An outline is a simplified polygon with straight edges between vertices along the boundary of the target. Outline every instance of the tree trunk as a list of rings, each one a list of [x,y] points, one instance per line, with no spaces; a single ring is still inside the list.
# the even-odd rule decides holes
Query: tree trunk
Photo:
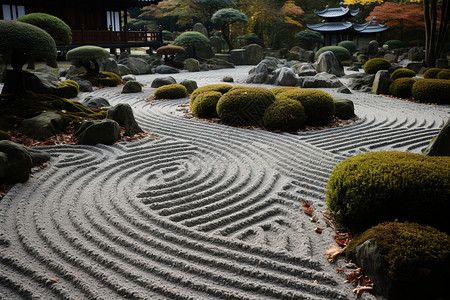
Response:
[[[233,48],[230,38],[230,32],[229,28],[230,24],[228,23],[226,23],[221,26],[222,34],[228,46],[230,52]]]
[[[427,67],[435,67],[437,58],[440,58],[446,38],[448,34],[450,25],[450,7],[449,0],[442,0],[442,11],[440,17],[440,22],[439,31],[437,27],[438,15],[437,11],[438,11],[437,0],[424,0],[423,4],[424,6],[425,30],[425,62]]]
[[[5,78],[5,83],[2,92],[3,94],[10,93],[17,95],[19,95],[26,91],[25,86],[23,72],[22,70],[23,66],[27,61],[29,57],[24,53],[13,49],[11,56],[11,64],[13,71],[11,72],[7,72],[9,78]]]

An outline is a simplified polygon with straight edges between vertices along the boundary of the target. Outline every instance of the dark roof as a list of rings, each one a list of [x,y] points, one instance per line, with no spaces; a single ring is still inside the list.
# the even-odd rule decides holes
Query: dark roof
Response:
[[[342,21],[340,22],[324,22],[316,24],[308,24],[306,25],[309,29],[321,32],[328,32],[341,31],[346,30],[352,27],[352,23],[347,21]]]
[[[377,21],[375,15],[372,20],[372,21],[362,24],[353,24],[353,28],[357,31],[361,33],[376,33],[385,31],[389,29],[388,25],[382,24],[381,24]]]
[[[349,18],[354,17],[358,14],[360,10],[359,9],[355,10],[350,9],[348,6],[344,6],[344,5],[341,1],[340,6],[341,7],[335,8],[330,8],[329,9],[328,4],[325,9],[321,11],[316,11],[315,9],[314,13],[320,17],[327,19],[328,18],[342,18],[344,17]]]
[[[320,23],[316,24],[306,24],[307,28],[315,31],[327,33],[325,32],[331,32],[344,31],[348,30],[360,33],[376,33],[385,31],[389,29],[388,25],[380,24],[374,16],[372,21],[362,24],[358,24],[347,21],[333,22],[324,21]]]

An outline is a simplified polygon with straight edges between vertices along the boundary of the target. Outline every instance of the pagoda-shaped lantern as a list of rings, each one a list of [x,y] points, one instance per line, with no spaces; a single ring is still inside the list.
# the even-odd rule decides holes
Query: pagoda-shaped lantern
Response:
[[[369,22],[362,24],[354,23],[348,20],[359,14],[359,9],[353,10],[346,6],[341,2],[339,8],[329,8],[328,4],[323,11],[314,11],[315,14],[323,19],[321,23],[315,24],[306,24],[307,28],[321,33],[323,37],[325,46],[336,45],[341,41],[348,40],[356,42],[358,48],[365,49],[367,46],[370,40],[376,39],[376,34],[390,29],[387,25],[380,24],[375,17]]]

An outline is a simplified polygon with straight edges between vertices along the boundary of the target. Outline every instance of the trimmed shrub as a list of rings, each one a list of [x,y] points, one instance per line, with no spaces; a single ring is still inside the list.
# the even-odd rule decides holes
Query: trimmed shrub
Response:
[[[217,117],[217,104],[222,95],[222,93],[214,91],[210,91],[208,92],[204,92],[198,95],[193,103],[190,108],[194,116],[201,118],[213,118]]]
[[[315,60],[317,60],[321,53],[328,51],[332,51],[338,60],[341,61],[349,60],[351,58],[351,54],[350,53],[346,48],[338,46],[327,46],[319,49],[315,54]]]
[[[64,98],[73,98],[77,96],[79,92],[79,88],[80,88],[78,83],[72,80],[66,80],[61,82],[57,83],[57,91],[58,95],[57,96]]]
[[[252,44],[256,44],[261,45],[263,44],[259,36],[254,33],[249,33],[251,34],[237,36],[235,40],[235,41],[239,47],[243,47]]]
[[[81,74],[74,75],[77,77],[87,80],[91,82],[93,86],[105,86],[114,87],[123,83],[121,77],[116,74],[111,72],[101,71],[97,74],[90,73],[86,72]]]
[[[287,99],[278,99],[266,109],[263,119],[264,125],[268,130],[296,131],[297,130],[305,127],[306,117],[304,109],[302,105],[298,101],[286,98]]]
[[[429,226],[424,226],[413,223],[395,223],[381,224],[367,230],[360,236],[352,240],[346,251],[348,257],[354,260],[356,259],[351,251],[360,245],[369,240],[375,241],[379,252],[383,259],[385,268],[382,274],[365,274],[372,278],[387,277],[388,281],[386,282],[388,286],[384,286],[383,290],[390,288],[389,298],[395,294],[395,299],[445,299],[445,295],[448,295],[446,284],[446,276],[442,275],[447,273],[447,271],[450,266],[450,238],[448,234],[439,231]],[[382,283],[374,282],[376,285]],[[380,272],[380,269],[374,272]]]
[[[424,72],[423,76],[427,79],[431,79],[436,78],[437,74],[444,69],[439,68],[431,68],[429,69],[428,70]]]
[[[390,84],[389,89],[390,94],[396,97],[403,98],[409,98],[411,95],[412,87],[413,85],[416,81],[412,78],[399,78],[397,79],[396,79]]]
[[[389,40],[384,43],[384,44],[389,46],[390,49],[396,49],[404,47],[404,45],[402,41],[398,40]]]
[[[440,79],[423,79],[415,82],[412,88],[412,96],[417,100],[422,102],[431,103],[446,104],[450,104],[450,80]]]
[[[374,74],[378,72],[380,70],[389,70],[391,66],[390,62],[382,58],[372,58],[374,59],[369,59],[364,65],[364,71],[368,74]]]
[[[328,123],[332,120],[334,113],[335,108],[335,104],[332,97],[326,92],[321,90],[315,89],[293,89],[280,94],[276,96],[277,100],[286,99],[286,98],[295,100],[300,102],[304,108],[306,116],[306,124],[311,125],[324,125]]]
[[[17,21],[27,23],[38,27],[44,30],[51,35],[58,44],[71,44],[72,40],[72,32],[69,26],[63,21],[55,16],[44,13],[31,13],[20,17],[16,19]]]
[[[355,53],[357,49],[357,46],[355,42],[351,41],[342,41],[337,45],[339,46],[347,49],[351,55],[352,54]]]
[[[258,87],[248,87],[245,89],[241,88],[228,92],[222,96],[217,104],[217,111],[218,115],[225,124],[236,125],[256,125],[263,126],[263,117],[266,110],[275,100],[274,94],[269,89]]]
[[[174,40],[174,36],[173,33],[167,30],[162,30],[162,36],[164,41],[172,41]]]
[[[413,70],[405,68],[398,68],[400,69],[396,69],[391,75],[391,79],[394,80],[398,79],[399,78],[408,78],[415,77],[416,75],[416,74]]]
[[[170,85],[165,85],[158,88],[154,93],[155,100],[156,99],[174,99],[183,98],[187,97],[188,93],[186,87],[180,84],[168,84]]]
[[[450,208],[450,171],[450,157],[426,156],[418,154],[388,151],[359,154],[347,159],[337,165],[332,172],[327,185],[326,202],[329,209],[336,221],[356,232],[361,232],[380,222],[396,220],[415,222],[430,225],[447,232],[450,230],[450,224],[447,220],[447,215]],[[440,208],[436,210],[427,209],[427,205]]]
[[[223,94],[227,93],[233,86],[228,84],[209,84],[211,85],[206,85],[199,88],[198,88],[192,92],[190,100],[190,105],[194,105],[193,104],[197,96],[202,93],[208,91],[215,91],[219,92]]]
[[[436,78],[439,79],[448,79],[446,80],[450,79],[450,71],[449,69],[445,69],[441,71],[437,74]]]
[[[319,32],[307,29],[302,31],[295,34],[295,38],[298,38],[300,41],[300,46],[307,50],[311,50],[315,47],[317,43],[321,43],[323,40],[322,36]]]
[[[299,90],[299,88],[290,86],[281,86],[279,87],[271,88],[270,90],[275,96],[279,94],[283,93],[287,91],[295,90]]]
[[[142,84],[137,81],[133,80],[128,80],[124,85],[122,89],[122,93],[133,93],[142,92]]]

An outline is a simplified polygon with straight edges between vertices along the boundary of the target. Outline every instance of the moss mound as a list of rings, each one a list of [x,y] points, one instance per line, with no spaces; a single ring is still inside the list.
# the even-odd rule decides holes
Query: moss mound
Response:
[[[304,109],[302,105],[298,101],[286,98],[287,99],[278,99],[267,108],[265,112],[263,117],[264,125],[268,130],[279,130],[292,132],[305,127],[306,117]]]
[[[180,84],[168,84],[170,85],[165,85],[158,88],[154,93],[155,100],[156,99],[174,99],[183,98],[187,97],[188,93],[186,87]]]
[[[442,79],[424,79],[422,80],[416,81],[412,87],[412,96],[417,100],[423,102],[429,103],[446,104],[450,104],[450,80]]]
[[[217,117],[217,104],[222,95],[222,93],[214,91],[208,91],[210,92],[205,92],[198,95],[196,99],[190,108],[194,116],[201,118],[213,118]]]
[[[361,232],[370,227],[384,221],[391,221],[396,219],[430,225],[447,232],[450,230],[450,225],[447,220],[447,213],[450,209],[450,172],[450,157],[426,156],[418,154],[388,151],[384,151],[356,155],[347,159],[337,165],[332,172],[327,185],[326,200],[329,209],[337,221],[356,232]],[[440,209],[436,210],[427,209],[427,204]]]
[[[446,276],[442,276],[447,273],[450,266],[450,236],[431,227],[412,223],[396,223],[380,224],[366,231],[360,236],[352,240],[347,250],[348,257],[354,258],[350,254],[353,249],[368,240],[375,240],[379,251],[386,265],[386,274],[396,289],[396,293],[401,297],[395,299],[437,299],[449,294],[446,290]]]
[[[389,89],[390,94],[396,97],[403,98],[409,98],[411,95],[412,87],[413,85],[416,81],[412,78],[399,78],[395,80],[390,84]]]
[[[125,83],[122,90],[122,93],[133,93],[142,92],[142,84],[137,81],[133,80],[130,80]]]
[[[288,99],[296,100],[300,102],[304,108],[306,116],[306,124],[311,125],[325,125],[331,121],[334,115],[335,108],[335,104],[330,94],[321,90],[313,89],[293,89],[277,95],[277,100]]]
[[[404,45],[402,41],[400,40],[389,40],[384,43],[384,44],[389,46],[389,48],[394,49],[396,49],[404,47]]]
[[[110,72],[100,71],[99,74],[94,75],[87,72],[75,75],[77,77],[87,80],[91,82],[93,86],[103,86],[114,87],[119,85],[122,84],[122,79],[117,74]]]
[[[222,96],[217,104],[217,111],[218,115],[225,124],[234,125],[256,125],[263,126],[263,118],[265,110],[274,102],[275,98],[274,94],[269,90],[265,88],[255,87],[246,87],[248,88],[237,89],[226,93]]]
[[[355,42],[351,41],[342,41],[337,45],[344,48],[348,50],[350,54],[352,54],[356,52],[357,48],[357,46]]]
[[[374,59],[369,59],[364,65],[364,71],[368,74],[374,74],[378,72],[380,70],[388,70],[392,67],[391,66],[390,62],[382,58],[372,58]]]
[[[324,52],[329,51],[333,52],[336,57],[339,61],[344,61],[350,59],[351,55],[349,51],[345,48],[340,46],[327,46],[319,49],[315,54],[315,60],[317,60],[321,53],[322,54]]]
[[[290,86],[281,86],[279,87],[271,88],[270,90],[275,96],[282,93],[293,90],[299,90],[299,88]]]
[[[413,70],[405,68],[398,68],[400,69],[396,69],[391,75],[391,79],[394,80],[398,79],[399,78],[411,78],[416,76],[416,74]]]
[[[228,84],[209,84],[211,85],[206,85],[198,88],[192,92],[190,101],[190,105],[192,105],[194,102],[196,97],[200,94],[204,92],[211,91],[215,91],[219,92],[223,94],[227,93],[233,86]]]
[[[450,79],[450,71],[449,69],[445,69],[441,71],[436,75],[437,80],[438,79],[448,79],[446,80]]]
[[[431,79],[436,78],[437,74],[444,69],[438,68],[431,68],[429,69],[423,74],[424,78],[429,79]]]
[[[67,80],[57,83],[57,92],[59,97],[66,98],[73,98],[77,96],[80,88],[78,83],[72,80]]]

